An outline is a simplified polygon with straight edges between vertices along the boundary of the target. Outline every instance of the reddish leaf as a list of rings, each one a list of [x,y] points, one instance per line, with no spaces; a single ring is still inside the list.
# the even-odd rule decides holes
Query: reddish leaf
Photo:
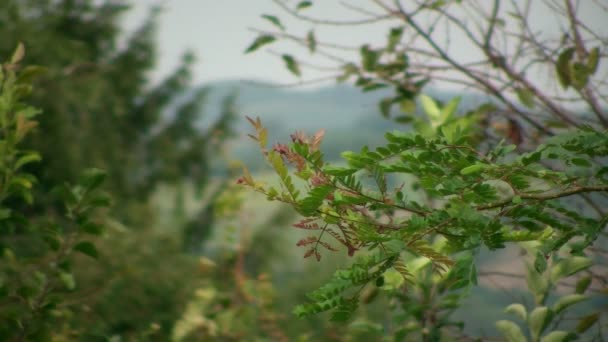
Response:
[[[295,224],[293,224],[294,227],[302,229],[313,230],[317,230],[321,227],[316,223],[310,223],[316,220],[316,218],[306,218]]]
[[[314,243],[318,241],[318,238],[315,236],[310,236],[299,240],[296,244],[296,246],[303,246],[308,245],[312,243]]]
[[[325,134],[325,130],[324,129],[320,129],[312,138],[312,140],[310,143],[310,150],[313,151],[317,151],[319,148],[323,138]]]
[[[309,249],[304,255],[304,258],[307,258],[311,256],[316,251],[315,248],[313,248]]]
[[[331,251],[338,251],[338,249],[337,249],[326,242],[322,241],[319,240],[318,243],[327,249]]]

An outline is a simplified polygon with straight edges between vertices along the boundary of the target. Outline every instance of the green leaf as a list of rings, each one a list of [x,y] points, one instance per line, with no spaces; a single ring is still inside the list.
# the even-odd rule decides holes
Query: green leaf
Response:
[[[553,318],[553,313],[549,308],[545,306],[535,308],[530,314],[529,317],[528,325],[532,336],[532,340],[536,341],[539,338]]]
[[[411,123],[413,121],[413,117],[409,116],[398,116],[394,118],[394,121],[398,123],[405,124]]]
[[[361,47],[360,52],[362,59],[362,65],[364,70],[369,71],[374,71],[377,65],[378,60],[380,56],[379,52],[373,50],[367,45],[365,45]]]
[[[599,317],[599,312],[595,312],[582,318],[578,323],[576,327],[576,329],[577,333],[581,334],[585,332],[594,324],[598,321]]]
[[[488,165],[479,163],[476,163],[476,164],[468,166],[460,170],[460,174],[463,175],[468,175],[478,173],[486,169],[487,169]]]
[[[410,114],[414,114],[416,111],[416,103],[414,100],[405,98],[400,101],[399,100],[399,105],[401,112]]]
[[[73,246],[73,250],[80,252],[86,255],[96,259],[99,255],[97,250],[94,244],[88,241],[83,241]]]
[[[441,116],[441,112],[436,102],[430,97],[426,95],[422,94],[420,98],[423,108],[425,112],[429,117],[433,119],[437,119]]]
[[[555,314],[559,314],[560,312],[573,305],[580,302],[585,300],[589,298],[588,297],[584,295],[580,294],[570,294],[559,298],[552,308],[555,313]]]
[[[76,285],[76,283],[74,277],[71,273],[63,272],[59,273],[59,277],[62,282],[67,289],[71,291],[75,289]]]
[[[261,47],[265,45],[269,44],[275,41],[276,39],[274,36],[270,35],[262,35],[258,37],[257,37],[255,41],[245,50],[245,53],[249,53],[255,51]]]
[[[573,256],[568,258],[560,260],[556,265],[552,267],[551,272],[551,281],[554,283],[558,282],[561,278],[569,276],[574,274],[591,266],[593,262],[588,258],[580,256]]]
[[[48,72],[48,68],[47,68],[40,66],[26,66],[19,74],[17,81],[19,83],[31,83],[38,77]]]
[[[590,74],[594,74],[597,70],[599,62],[599,47],[594,47],[590,52],[587,61],[587,68]]]
[[[461,97],[459,96],[455,97],[448,102],[441,110],[440,123],[444,123],[453,117],[456,112],[461,101]]]
[[[311,216],[315,214],[317,209],[319,208],[327,196],[334,190],[331,186],[327,185],[323,185],[314,188],[309,192],[307,197],[303,199],[299,202],[299,209],[300,213],[304,216]]]
[[[577,166],[584,167],[591,167],[591,163],[585,159],[581,158],[573,158],[569,161],[571,161],[571,163]]]
[[[20,62],[23,58],[25,54],[25,48],[23,44],[24,43],[19,42],[10,60],[11,65],[12,64],[16,64]]]
[[[383,326],[377,323],[375,323],[368,321],[355,321],[348,325],[349,329],[352,329],[356,331],[376,334],[380,334],[383,333]]]
[[[331,166],[327,166],[323,168],[323,172],[329,175],[336,176],[348,176],[353,174],[357,172],[357,170],[355,169],[341,167]]]
[[[310,30],[307,35],[306,39],[308,50],[309,48],[310,53],[314,53],[316,50],[317,43],[316,40],[313,30]]]
[[[556,72],[560,83],[565,90],[571,84],[570,65],[570,61],[574,55],[575,49],[572,47],[566,49],[560,53],[556,62]]]
[[[515,315],[525,322],[526,320],[527,322],[527,311],[523,304],[515,303],[506,307],[505,310],[506,313],[514,314]]]
[[[576,89],[581,89],[585,87],[588,82],[589,77],[590,73],[586,65],[581,63],[576,62],[570,66],[571,70],[570,71],[571,81],[571,85]]]
[[[312,6],[313,5],[312,1],[302,1],[297,5],[296,10],[301,10]]]
[[[10,217],[11,217],[11,212],[12,210],[8,208],[1,208],[0,211],[0,220],[4,220]]]
[[[387,51],[392,52],[394,51],[398,43],[400,42],[403,35],[404,28],[402,27],[396,27],[391,29],[389,34],[387,47],[386,48]]]
[[[540,342],[565,342],[569,341],[577,339],[576,338],[576,334],[572,332],[562,331],[553,331],[542,338],[541,338]]]
[[[586,276],[584,277],[583,277],[577,281],[576,286],[575,292],[578,294],[583,294],[587,289],[591,283],[592,279],[591,276]]]
[[[495,324],[497,328],[502,334],[508,342],[524,342],[527,341],[518,325],[510,321],[506,320],[499,320]]]
[[[35,152],[31,152],[24,155],[17,160],[15,164],[14,169],[16,170],[20,169],[23,165],[33,162],[37,162],[41,160],[41,157],[39,153]]]
[[[390,115],[391,108],[393,103],[393,99],[391,98],[384,98],[386,99],[382,99],[379,103],[379,108],[381,113],[383,117],[388,118]]]
[[[547,290],[549,289],[549,284],[547,280],[537,272],[535,268],[527,263],[527,270],[526,277],[528,288],[531,290],[535,297],[535,301],[538,303],[543,303],[545,299],[547,294]]]
[[[518,97],[519,101],[527,107],[531,109],[535,107],[534,96],[531,90],[530,90],[526,88],[516,88],[515,90]]]
[[[280,21],[276,16],[264,14],[261,17],[267,20],[275,26],[279,28],[281,30],[285,30],[285,28]]]
[[[348,300],[344,299],[340,301],[340,305],[336,307],[332,313],[330,320],[334,322],[344,322],[348,321],[356,310],[358,306],[359,299],[356,297]]]
[[[104,170],[93,168],[91,168],[84,171],[80,177],[79,184],[88,191],[93,190],[97,188],[102,184],[105,179],[107,174]]]
[[[100,192],[102,193],[98,193],[94,196],[88,200],[88,204],[94,207],[110,207],[112,203],[111,196],[104,192]]]
[[[102,225],[94,223],[95,222],[85,222],[85,223],[81,225],[81,229],[85,232],[89,234],[95,235],[99,235],[103,232]]]
[[[541,273],[541,274],[547,269],[547,265],[546,258],[545,254],[540,251],[537,251],[535,258],[534,266],[537,272]]]
[[[301,74],[298,63],[296,61],[292,56],[287,54],[283,54],[282,57],[283,61],[284,61],[287,68],[291,73],[299,77]]]

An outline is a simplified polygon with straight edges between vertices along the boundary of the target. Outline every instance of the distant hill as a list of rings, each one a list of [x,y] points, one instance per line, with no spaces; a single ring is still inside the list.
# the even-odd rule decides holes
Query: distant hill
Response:
[[[258,157],[245,135],[252,131],[244,115],[255,117],[259,116],[270,132],[269,142],[287,141],[291,133],[298,130],[311,134],[322,128],[326,130],[326,137],[322,148],[329,158],[337,158],[340,152],[346,150],[359,150],[363,144],[373,146],[383,142],[383,133],[396,129],[410,129],[408,127],[383,118],[379,113],[378,104],[381,99],[391,95],[391,91],[387,89],[364,93],[359,89],[349,85],[342,84],[314,89],[282,88],[261,85],[246,81],[224,81],[207,84],[210,92],[205,112],[211,115],[220,111],[222,98],[232,93],[236,93],[239,116],[237,123],[238,138],[233,143],[233,151],[236,158],[245,161],[250,166]],[[460,94],[432,89],[426,92],[439,100],[446,101],[456,96],[462,96],[461,109],[469,109],[484,102],[484,97],[477,94]]]

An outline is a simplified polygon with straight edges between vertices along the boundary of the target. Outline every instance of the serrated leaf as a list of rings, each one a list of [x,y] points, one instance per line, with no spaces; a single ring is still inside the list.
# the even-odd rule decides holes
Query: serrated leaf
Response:
[[[589,298],[588,297],[584,295],[580,294],[570,294],[559,298],[555,304],[553,306],[552,310],[557,314],[569,307],[575,304],[585,300]]]
[[[508,342],[524,342],[527,341],[518,325],[513,322],[506,320],[500,320],[495,323],[497,328],[502,334]]]
[[[86,255],[96,259],[99,255],[97,250],[94,244],[88,241],[83,241],[73,246],[73,250],[80,252]]]
[[[262,35],[258,37],[257,37],[253,43],[245,50],[245,53],[249,53],[255,51],[261,47],[265,45],[269,44],[275,41],[276,39],[274,36],[270,35]]]
[[[527,322],[527,311],[526,309],[523,305],[518,303],[515,303],[510,305],[505,308],[505,312],[508,313],[516,315],[519,318],[525,322],[526,320]]]
[[[301,74],[298,63],[297,62],[291,55],[285,54],[281,56],[283,60],[284,61],[287,68],[291,73],[299,77],[301,76]]]

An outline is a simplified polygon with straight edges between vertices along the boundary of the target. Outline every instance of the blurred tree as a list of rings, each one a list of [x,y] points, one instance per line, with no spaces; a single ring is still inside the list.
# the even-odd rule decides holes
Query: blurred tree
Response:
[[[208,89],[202,88],[184,97],[191,80],[190,68],[195,60],[193,54],[185,53],[180,66],[157,85],[150,87],[149,74],[155,65],[156,52],[154,39],[158,9],[154,9],[142,25],[121,44],[120,16],[129,8],[127,1],[29,0],[9,0],[0,2],[0,54],[8,55],[20,40],[28,49],[26,63],[47,66],[50,72],[38,85],[31,103],[45,111],[40,121],[40,132],[29,140],[30,148],[41,151],[44,160],[35,172],[43,184],[55,184],[74,179],[81,168],[95,166],[108,171],[108,188],[116,200],[115,213],[119,219],[135,227],[151,222],[152,215],[142,215],[141,210],[146,210],[146,202],[160,184],[174,184],[185,181],[193,181],[200,189],[204,186],[210,171],[210,153],[217,150],[225,137],[229,136],[229,122],[234,112],[232,97],[225,101],[223,110],[213,124],[201,128],[201,111]]]
[[[195,60],[191,53],[184,54],[181,65],[157,85],[150,86],[149,74],[155,66],[155,27],[159,9],[154,9],[142,25],[128,37],[122,35],[119,18],[128,8],[128,2],[119,0],[96,1],[74,0],[7,0],[0,3],[0,55],[9,57],[19,41],[26,46],[23,65],[42,65],[49,70],[37,80],[29,103],[43,111],[36,129],[24,142],[24,150],[40,151],[41,162],[24,167],[37,179],[38,185],[32,189],[35,202],[24,210],[27,219],[62,218],[62,202],[49,195],[53,186],[77,179],[84,168],[95,167],[108,171],[104,187],[112,196],[114,204],[108,215],[132,229],[123,229],[121,224],[110,224],[106,235],[95,239],[101,262],[93,268],[76,258],[71,266],[70,288],[75,288],[62,305],[61,317],[50,311],[56,321],[38,315],[32,322],[53,327],[53,338],[60,340],[94,340],[114,337],[167,340],[174,321],[179,317],[200,279],[197,256],[183,254],[177,230],[156,231],[158,216],[151,204],[161,185],[179,189],[188,186],[211,193],[201,205],[201,213],[209,212],[222,184],[209,182],[212,168],[224,141],[230,134],[230,122],[234,112],[232,96],[226,97],[221,112],[202,123],[202,108],[208,89],[202,87],[192,92],[190,69]],[[43,253],[37,250],[41,237],[16,230],[1,239],[2,253],[15,248],[14,240],[19,239],[18,257]],[[210,236],[197,230],[211,229],[212,217],[197,214],[184,234],[189,246],[201,246],[200,240],[193,242],[191,238]],[[4,203],[9,209],[21,206],[10,198]],[[10,332],[13,328],[0,319],[0,330]]]

